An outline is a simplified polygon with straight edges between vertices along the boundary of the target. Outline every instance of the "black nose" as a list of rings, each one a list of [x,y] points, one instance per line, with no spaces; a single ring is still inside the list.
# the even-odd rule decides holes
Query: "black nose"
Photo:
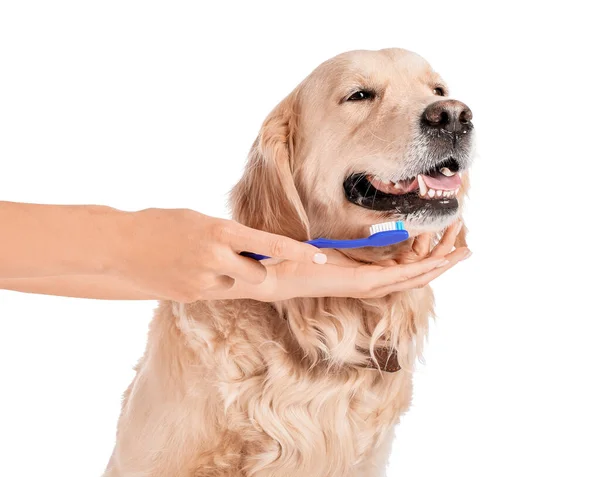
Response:
[[[471,122],[473,115],[470,109],[462,102],[455,100],[442,100],[430,104],[424,111],[422,117],[424,123],[427,127],[445,130],[452,133],[467,132],[473,127]]]

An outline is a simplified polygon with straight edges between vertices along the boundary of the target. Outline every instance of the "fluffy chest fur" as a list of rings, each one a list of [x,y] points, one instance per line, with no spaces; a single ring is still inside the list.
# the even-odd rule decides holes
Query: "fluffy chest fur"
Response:
[[[138,366],[136,378],[126,393],[118,439],[120,443],[111,462],[114,472],[106,475],[158,476],[163,475],[204,477],[213,476],[363,476],[384,475],[395,424],[409,405],[412,391],[411,366],[425,332],[430,311],[429,290],[425,289],[368,303],[337,299],[291,301],[277,306],[249,301],[201,302],[190,305],[162,303],[151,326],[146,354]],[[345,360],[359,359],[362,355],[347,343],[362,341],[377,313],[380,319],[372,325],[386,323],[383,335],[389,342],[391,328],[406,330],[395,338],[404,370],[392,374],[345,364]]]

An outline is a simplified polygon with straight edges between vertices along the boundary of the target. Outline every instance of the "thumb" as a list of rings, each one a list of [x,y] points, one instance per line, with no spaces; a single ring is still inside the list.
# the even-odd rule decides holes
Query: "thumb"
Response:
[[[239,233],[233,234],[231,246],[238,251],[247,251],[279,259],[290,260],[298,262],[313,262],[319,264],[325,264],[327,261],[327,256],[314,246],[283,236],[253,229],[242,225]]]

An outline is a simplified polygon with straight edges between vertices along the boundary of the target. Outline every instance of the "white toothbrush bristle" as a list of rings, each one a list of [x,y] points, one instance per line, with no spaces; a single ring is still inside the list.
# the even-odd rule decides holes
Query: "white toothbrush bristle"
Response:
[[[404,229],[402,221],[394,221],[392,222],[388,222],[380,224],[375,224],[370,227],[370,235],[381,232],[387,231],[400,230]]]

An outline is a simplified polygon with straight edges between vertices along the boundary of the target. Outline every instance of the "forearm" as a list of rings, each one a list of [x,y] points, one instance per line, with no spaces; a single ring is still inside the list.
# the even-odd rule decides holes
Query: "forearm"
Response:
[[[26,293],[61,296],[68,297],[107,300],[154,300],[159,299],[133,288],[129,283],[110,276],[95,275],[89,276],[72,275],[66,276],[32,278],[0,279],[0,289],[8,290]]]
[[[92,275],[108,273],[117,265],[121,241],[125,238],[124,229],[127,222],[128,213],[101,206],[59,206],[0,202],[0,278],[27,278],[66,275]]]

